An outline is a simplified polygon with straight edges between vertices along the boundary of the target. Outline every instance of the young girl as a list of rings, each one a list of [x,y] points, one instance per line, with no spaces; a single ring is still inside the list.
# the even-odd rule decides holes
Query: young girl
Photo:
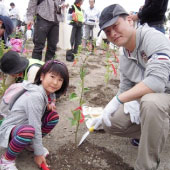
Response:
[[[27,82],[23,82],[23,86],[27,91],[19,97],[14,104],[9,114],[5,119],[0,127],[0,146],[8,148],[2,156],[0,160],[0,170],[17,170],[15,164],[15,160],[18,154],[25,148],[32,146],[35,155],[34,159],[39,168],[43,162],[47,165],[45,157],[46,153],[48,153],[47,149],[43,147],[42,138],[52,130],[58,122],[59,118],[54,102],[55,98],[60,96],[66,92],[69,82],[69,76],[67,68],[65,64],[57,60],[50,60],[44,64],[37,73],[35,80],[33,84]]]

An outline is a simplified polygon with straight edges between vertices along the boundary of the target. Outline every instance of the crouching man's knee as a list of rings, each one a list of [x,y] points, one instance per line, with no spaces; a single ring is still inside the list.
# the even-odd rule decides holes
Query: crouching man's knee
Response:
[[[168,94],[160,93],[152,93],[146,95],[141,98],[140,107],[140,118],[142,127],[145,123],[145,127],[152,127],[155,132],[157,127],[159,129],[163,127],[167,132],[169,128],[169,121],[170,107],[169,105],[170,101],[170,97]]]
[[[169,101],[170,96],[166,95],[168,94],[160,93],[152,93],[145,95],[141,98],[140,107],[140,113],[141,121],[148,120],[152,121],[156,119],[157,118],[159,122],[159,119],[164,119],[169,117],[168,114],[170,112],[169,109],[169,105],[170,99]]]

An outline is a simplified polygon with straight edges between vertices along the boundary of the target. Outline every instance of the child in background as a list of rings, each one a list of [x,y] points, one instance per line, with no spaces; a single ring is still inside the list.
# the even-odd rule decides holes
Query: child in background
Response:
[[[7,148],[6,152],[1,156],[0,163],[0,170],[17,170],[15,164],[15,160],[17,156],[23,149],[31,146],[33,148],[35,157],[34,158],[35,163],[40,167],[43,162],[47,165],[45,156],[48,151],[47,149],[43,147],[42,138],[49,133],[55,126],[58,123],[59,117],[58,113],[56,111],[56,107],[53,101],[56,99],[56,96],[60,96],[66,92],[69,82],[69,77],[68,70],[65,64],[57,60],[48,60],[39,70],[35,78],[34,84],[26,82],[23,82],[23,86],[27,91],[19,97],[14,104],[9,114],[2,123],[0,127],[0,146]]]
[[[0,68],[3,73],[8,74],[7,79],[6,77],[5,84],[6,86],[10,86],[12,84],[16,82],[20,82],[23,80],[27,80],[32,83],[33,83],[35,78],[36,74],[40,68],[44,63],[44,62],[37,59],[33,59],[33,58],[28,59],[19,55],[17,52],[11,50],[7,52],[2,56],[2,57],[0,61]]]

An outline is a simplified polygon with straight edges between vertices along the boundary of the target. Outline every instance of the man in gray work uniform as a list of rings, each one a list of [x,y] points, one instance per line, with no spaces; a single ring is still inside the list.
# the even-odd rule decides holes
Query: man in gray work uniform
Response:
[[[119,136],[135,138],[140,138],[137,157],[134,168],[137,170],[157,170],[160,162],[160,154],[165,145],[168,135],[169,130],[170,102],[170,41],[161,32],[154,29],[145,24],[136,29],[134,28],[132,19],[124,9],[118,4],[107,6],[102,12],[99,21],[100,29],[105,31],[108,40],[119,47],[123,47],[123,53],[120,57],[120,84],[118,93],[105,107],[102,117],[96,118],[92,125],[96,128],[102,123],[106,132]]]
[[[33,58],[41,60],[42,58],[42,52],[45,46],[46,38],[47,40],[47,48],[45,56],[45,61],[47,61],[53,58],[54,58],[57,44],[59,39],[59,20],[61,14],[62,16],[61,10],[67,6],[64,2],[63,0],[30,0],[29,3],[27,11],[27,19],[28,21],[27,25],[30,25],[34,24],[34,18],[36,15],[36,19],[34,27],[34,34],[33,39],[34,47],[32,55],[32,59]]]

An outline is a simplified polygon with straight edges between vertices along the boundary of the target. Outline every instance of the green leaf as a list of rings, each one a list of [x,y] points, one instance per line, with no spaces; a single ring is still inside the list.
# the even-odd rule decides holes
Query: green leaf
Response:
[[[71,122],[72,127],[73,126],[77,125],[77,120],[74,119],[70,117],[68,118]]]
[[[87,71],[81,68],[80,71],[80,76],[81,80],[83,80],[85,76],[86,72]]]
[[[79,121],[81,117],[81,115],[80,117],[81,113],[80,110],[74,110],[73,112],[72,110],[72,115],[73,113],[74,120]]]
[[[81,106],[86,103],[85,102],[84,100],[83,100],[81,100],[80,104]]]
[[[84,92],[86,92],[90,90],[90,88],[84,88]]]
[[[73,100],[78,98],[77,94],[75,93],[71,93],[69,97],[70,100]]]
[[[74,126],[78,124],[77,120],[72,119],[74,120],[71,121],[71,125]]]

